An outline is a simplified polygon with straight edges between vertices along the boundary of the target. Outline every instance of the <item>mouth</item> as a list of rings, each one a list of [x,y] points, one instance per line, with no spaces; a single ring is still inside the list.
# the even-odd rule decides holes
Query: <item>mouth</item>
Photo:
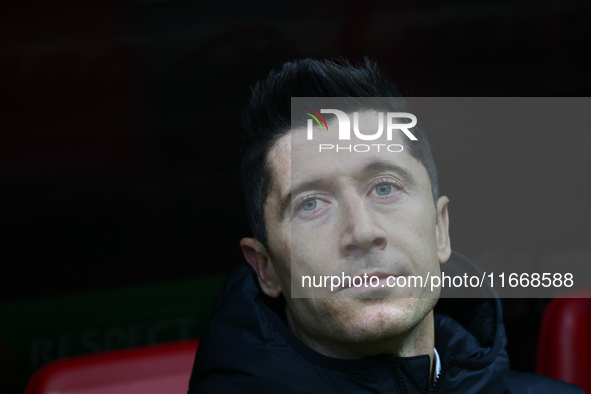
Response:
[[[339,290],[340,291],[350,289],[374,289],[383,288],[387,287],[388,278],[395,278],[389,280],[391,281],[398,277],[403,275],[398,274],[385,272],[381,271],[377,271],[369,273],[363,273],[359,275],[350,275],[351,281],[342,281],[344,282]]]

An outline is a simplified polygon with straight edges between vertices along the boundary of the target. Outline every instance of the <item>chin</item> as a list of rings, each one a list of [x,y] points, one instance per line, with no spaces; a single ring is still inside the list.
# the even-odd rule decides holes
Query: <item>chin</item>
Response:
[[[412,331],[432,310],[436,303],[437,299],[411,298],[366,298],[356,300],[358,305],[355,313],[347,322],[343,322],[343,327],[347,327],[348,335],[355,342],[378,341],[390,339],[395,339]]]

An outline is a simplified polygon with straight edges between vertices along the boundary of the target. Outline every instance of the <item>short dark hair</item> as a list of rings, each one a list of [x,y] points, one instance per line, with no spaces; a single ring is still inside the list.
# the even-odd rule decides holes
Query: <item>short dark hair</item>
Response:
[[[243,188],[248,219],[254,237],[268,249],[267,233],[265,228],[264,205],[270,191],[272,182],[268,159],[268,153],[277,140],[291,130],[291,97],[401,97],[398,89],[385,72],[377,63],[367,59],[360,63],[353,63],[340,58],[322,60],[300,59],[285,63],[280,70],[272,70],[267,78],[254,84],[250,100],[243,112],[243,128],[241,151],[241,168]],[[427,138],[419,127],[415,127],[412,132],[421,137],[409,147],[409,153],[423,164],[429,175],[435,204],[437,204],[438,194],[437,172]],[[355,101],[349,105],[352,111]]]

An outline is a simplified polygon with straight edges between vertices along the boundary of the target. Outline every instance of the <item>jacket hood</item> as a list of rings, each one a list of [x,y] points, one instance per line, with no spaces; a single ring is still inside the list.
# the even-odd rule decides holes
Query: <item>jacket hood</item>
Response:
[[[228,278],[215,303],[209,324],[201,338],[190,383],[190,392],[288,392],[291,387],[294,392],[350,392],[353,387],[355,392],[429,392],[430,368],[429,356],[399,357],[384,354],[353,360],[336,359],[319,354],[306,346],[294,335],[284,322],[281,300],[268,299],[260,290],[254,271],[245,262]],[[431,389],[435,392],[504,392],[505,386],[503,376],[509,372],[509,363],[505,347],[506,341],[500,301],[490,286],[484,286],[473,293],[479,298],[452,298],[460,295],[444,289],[435,310],[435,345],[441,358],[442,369],[437,381]],[[448,275],[482,275],[477,267],[461,254],[453,252],[450,260],[441,268]]]

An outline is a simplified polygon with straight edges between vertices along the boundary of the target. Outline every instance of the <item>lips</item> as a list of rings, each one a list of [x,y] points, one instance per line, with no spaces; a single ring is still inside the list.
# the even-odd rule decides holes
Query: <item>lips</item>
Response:
[[[339,291],[348,289],[352,287],[359,288],[371,288],[370,283],[372,277],[377,277],[380,281],[389,277],[398,277],[402,275],[380,271],[376,271],[371,273],[363,273],[356,275],[344,275],[351,277],[351,284],[349,281],[345,281],[345,282]],[[353,286],[353,279],[358,277],[364,279],[362,286]]]

